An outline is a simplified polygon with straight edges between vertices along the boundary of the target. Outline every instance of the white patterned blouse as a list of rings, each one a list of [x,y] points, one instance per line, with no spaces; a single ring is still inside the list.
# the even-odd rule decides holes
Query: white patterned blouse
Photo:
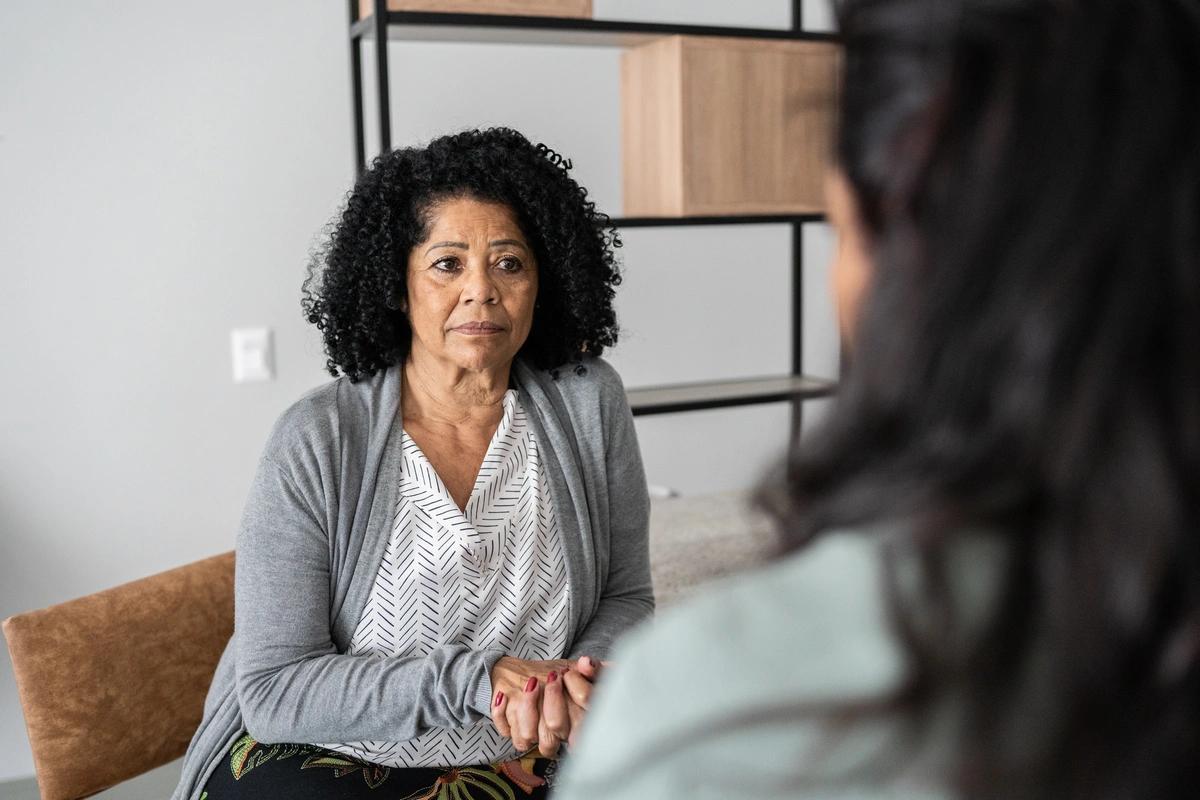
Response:
[[[405,431],[402,435],[402,464],[396,513],[385,555],[347,652],[356,656],[423,656],[436,646],[453,643],[477,649],[498,648],[521,659],[553,659],[565,652],[568,627],[568,587],[561,539],[534,436],[515,389],[509,389],[503,399],[504,415],[491,441],[465,510],[461,511],[421,450]],[[367,741],[321,745],[376,764],[397,767],[466,766],[516,756],[510,741],[496,733],[490,718],[460,729],[436,728],[408,741]]]

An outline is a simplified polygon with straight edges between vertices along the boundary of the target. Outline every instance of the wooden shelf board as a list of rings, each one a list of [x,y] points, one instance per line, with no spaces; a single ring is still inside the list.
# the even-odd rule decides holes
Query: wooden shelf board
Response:
[[[797,32],[790,29],[770,29],[651,23],[591,19],[450,13],[393,11],[387,13],[388,39],[404,41],[437,41],[628,47],[637,45],[658,37],[676,35],[765,39],[793,41],[837,41],[837,34],[808,31]],[[374,21],[372,16],[357,21],[351,28],[351,38],[374,39]]]
[[[634,388],[627,389],[626,395],[635,416],[682,411],[729,407],[792,400],[803,400],[829,396],[836,391],[836,382],[809,376],[789,375],[735,380]]]

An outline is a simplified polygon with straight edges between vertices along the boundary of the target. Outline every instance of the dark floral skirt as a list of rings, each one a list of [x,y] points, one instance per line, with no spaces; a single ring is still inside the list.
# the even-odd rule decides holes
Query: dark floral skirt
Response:
[[[201,794],[201,800],[272,800],[279,797],[288,800],[353,800],[360,797],[378,800],[518,800],[549,797],[557,762],[535,754],[511,761],[452,768],[396,768],[366,763],[344,754],[312,745],[298,744],[263,744],[244,734],[215,769]]]

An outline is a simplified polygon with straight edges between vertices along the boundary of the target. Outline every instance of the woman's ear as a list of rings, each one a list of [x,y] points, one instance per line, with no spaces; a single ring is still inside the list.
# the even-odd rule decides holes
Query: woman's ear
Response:
[[[849,347],[853,345],[852,336],[862,298],[869,284],[874,268],[871,260],[868,234],[862,220],[856,193],[844,172],[839,167],[831,167],[825,175],[825,192],[829,219],[837,235],[837,248],[831,271],[831,282],[843,340]]]

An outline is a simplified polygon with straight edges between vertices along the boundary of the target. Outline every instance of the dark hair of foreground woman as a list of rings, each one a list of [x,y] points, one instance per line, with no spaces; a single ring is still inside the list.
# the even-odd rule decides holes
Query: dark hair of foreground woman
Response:
[[[1184,0],[850,0],[839,11],[847,58],[837,157],[857,197],[876,267],[854,331],[854,357],[832,418],[789,459],[785,493],[763,489],[759,500],[780,515],[794,548],[827,531],[901,520],[907,532],[899,549],[922,565],[919,592],[890,594],[892,616],[910,661],[912,680],[887,712],[906,716],[917,730],[930,723],[938,700],[954,694],[965,708],[965,729],[953,758],[950,785],[964,798],[1193,798],[1200,788],[1200,4]],[[980,631],[962,631],[963,609],[948,588],[948,550],[957,531],[995,530],[1007,550],[998,602]]]

